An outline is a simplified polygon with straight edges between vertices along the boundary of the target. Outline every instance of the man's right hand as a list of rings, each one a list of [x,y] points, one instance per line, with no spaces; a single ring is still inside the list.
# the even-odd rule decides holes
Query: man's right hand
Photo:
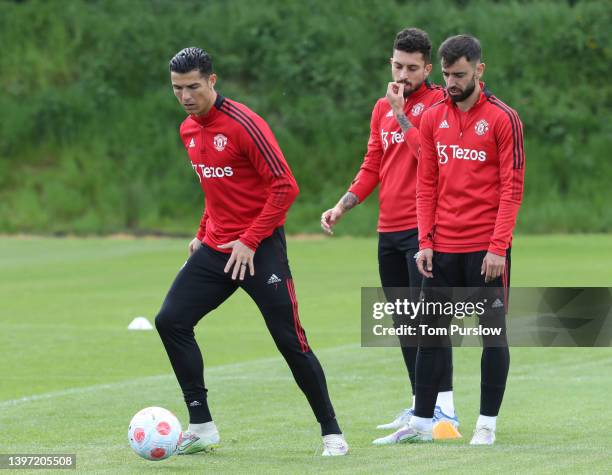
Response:
[[[321,217],[321,226],[324,232],[330,235],[334,234],[333,233],[333,227],[340,219],[344,213],[344,210],[341,206],[337,205],[335,207],[324,212]]]
[[[188,246],[189,256],[190,256],[202,246],[202,244],[200,240],[196,237],[190,242]]]
[[[424,248],[417,253],[416,264],[419,271],[424,277],[431,278],[433,277],[433,272],[432,274],[433,266],[432,262],[433,260],[433,249],[429,248]]]
[[[389,82],[386,94],[386,98],[390,105],[393,111],[394,115],[396,115],[403,112],[403,109],[405,101],[403,94],[404,90],[404,84],[396,82]]]

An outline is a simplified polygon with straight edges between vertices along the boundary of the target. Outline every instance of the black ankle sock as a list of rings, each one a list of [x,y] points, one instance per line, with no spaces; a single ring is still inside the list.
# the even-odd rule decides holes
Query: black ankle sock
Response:
[[[195,400],[187,402],[187,406],[189,414],[189,422],[193,424],[199,424],[208,422],[212,421],[212,417],[205,397],[200,400]]]
[[[328,421],[321,423],[321,432],[322,436],[328,435],[331,434],[340,434],[342,433],[336,419],[335,418]]]

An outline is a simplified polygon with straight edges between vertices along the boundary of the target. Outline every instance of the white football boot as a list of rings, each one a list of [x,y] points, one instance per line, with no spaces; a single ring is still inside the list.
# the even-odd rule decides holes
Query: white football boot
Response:
[[[495,441],[495,430],[490,428],[486,426],[477,426],[474,432],[474,434],[471,440],[470,445],[493,445]]]
[[[179,455],[186,455],[201,452],[210,452],[219,445],[220,437],[218,432],[207,435],[206,436],[187,431],[183,433],[179,442],[179,446],[176,453]]]
[[[375,445],[388,445],[406,443],[411,443],[432,442],[432,431],[422,431],[412,427],[409,425],[405,425],[390,435],[376,439],[372,443]]]
[[[400,413],[392,422],[385,424],[378,425],[376,429],[380,429],[389,430],[398,429],[404,426],[409,424],[411,418],[414,412],[413,408],[407,408]]]
[[[323,449],[322,456],[342,456],[347,454],[349,450],[349,446],[344,437],[343,434],[330,434],[322,437],[323,443]]]

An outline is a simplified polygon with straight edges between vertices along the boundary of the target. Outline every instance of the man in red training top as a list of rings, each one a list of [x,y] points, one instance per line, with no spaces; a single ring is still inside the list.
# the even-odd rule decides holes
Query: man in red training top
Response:
[[[491,93],[480,80],[484,72],[479,41],[470,35],[459,35],[446,39],[438,50],[449,97],[428,109],[421,120],[420,135],[421,148],[418,168],[417,205],[420,251],[416,264],[424,277],[424,290],[426,295],[440,294],[435,288],[448,287],[472,287],[497,297],[486,302],[486,313],[480,316],[480,325],[484,325],[485,317],[500,322],[505,333],[505,317],[510,277],[510,251],[512,235],[523,194],[525,156],[522,125],[516,112]],[[495,440],[496,420],[503,399],[509,366],[509,352],[504,332],[502,340],[483,336],[480,412],[471,445],[492,445]],[[415,413],[409,425],[406,439],[414,441],[431,440],[432,420],[438,386],[446,370],[446,360],[439,355],[446,349],[436,345],[419,346],[416,369],[416,390]]]
[[[335,206],[322,214],[321,225],[324,231],[331,234],[333,227],[345,213],[366,199],[380,183],[380,205],[378,227],[379,236],[378,247],[379,275],[388,301],[406,297],[399,288],[409,288],[413,290],[410,299],[417,301],[422,278],[416,267],[415,256],[418,251],[418,237],[416,207],[416,180],[419,139],[418,129],[423,113],[427,108],[445,97],[443,88],[430,84],[427,79],[431,71],[431,42],[426,32],[416,28],[406,28],[396,35],[390,60],[392,80],[387,87],[386,97],[378,99],[372,113],[367,151],[360,169],[347,192]],[[378,429],[391,429],[397,431],[408,423],[413,413],[415,382],[416,343],[401,341],[403,358],[408,372],[412,393],[409,407],[401,412],[392,422],[379,425]],[[458,420],[454,411],[452,387],[452,355],[449,348],[446,355],[448,359],[447,370],[440,387],[436,409],[436,422],[445,421],[457,428]],[[401,439],[396,431],[388,436],[377,439],[373,443],[379,445],[399,443]],[[454,436],[459,436],[455,429],[449,428]],[[401,323],[395,318],[395,324]]]
[[[244,289],[256,303],[279,350],[287,362],[299,387],[304,393],[321,427],[323,439],[323,456],[346,455],[348,446],[337,423],[320,363],[310,348],[299,318],[297,298],[288,262],[283,226],[287,212],[298,193],[298,186],[273,134],[265,121],[245,106],[218,94],[214,88],[217,77],[214,73],[210,56],[200,48],[184,48],[170,60],[171,80],[175,95],[189,115],[181,125],[180,136],[205,195],[205,209],[196,236],[189,244],[189,258],[176,277],[155,320],[156,325],[183,393],[189,414],[189,426],[180,443],[178,454],[189,454],[209,449],[219,443],[220,437],[207,403],[207,390],[204,383],[202,355],[194,337],[194,327],[202,317],[220,305],[239,288]]]

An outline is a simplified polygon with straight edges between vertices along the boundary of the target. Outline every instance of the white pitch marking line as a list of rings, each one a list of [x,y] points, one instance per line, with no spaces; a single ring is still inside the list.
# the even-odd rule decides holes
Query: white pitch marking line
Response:
[[[80,387],[32,395],[10,400],[0,401],[0,408],[6,408],[19,405],[42,400],[50,399],[102,390],[109,390],[163,380],[175,377],[171,372],[167,374],[156,375],[121,381],[113,383],[99,384],[90,386]],[[205,371],[214,373],[223,372],[234,369],[239,369],[253,365],[268,363],[283,362],[282,357],[279,355],[275,357],[269,357],[236,363],[232,363],[205,368]],[[358,344],[349,344],[323,349],[316,352],[318,354],[336,353],[353,348],[359,348]]]

